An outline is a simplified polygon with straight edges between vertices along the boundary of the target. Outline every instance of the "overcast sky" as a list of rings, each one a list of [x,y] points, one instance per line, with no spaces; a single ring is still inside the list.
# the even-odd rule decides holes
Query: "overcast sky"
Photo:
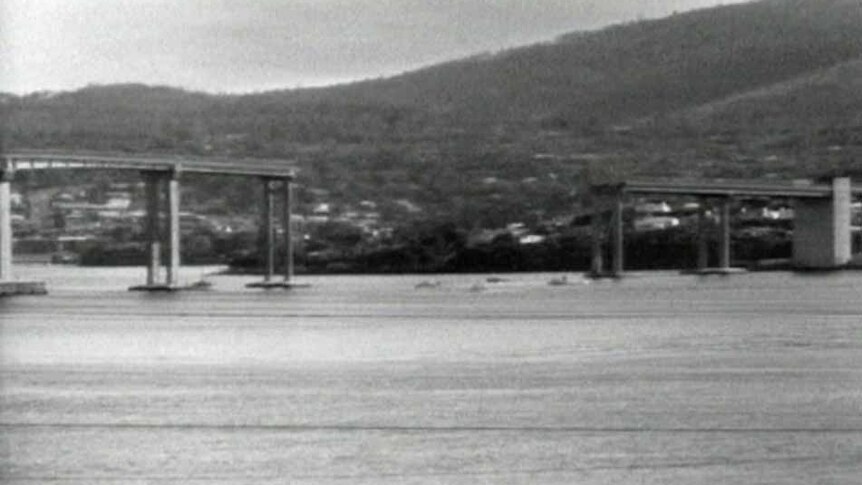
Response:
[[[92,83],[142,82],[216,92],[245,92],[281,88],[322,85],[393,74],[468,55],[547,40],[565,32],[590,29],[638,18],[648,18],[734,1],[702,0],[0,0],[0,91],[22,93],[44,90],[74,89]]]

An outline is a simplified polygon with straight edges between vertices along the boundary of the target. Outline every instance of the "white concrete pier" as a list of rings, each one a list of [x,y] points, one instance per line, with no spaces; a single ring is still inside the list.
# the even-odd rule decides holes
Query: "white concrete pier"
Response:
[[[621,193],[613,201],[611,218],[613,226],[612,229],[612,237],[611,274],[615,277],[621,277],[624,270],[624,254],[625,250],[624,237],[624,201]]]
[[[10,189],[12,174],[0,168],[0,201],[0,282],[12,280],[12,246],[13,240],[11,218],[11,200]]]
[[[283,235],[284,239],[283,243],[284,259],[284,284],[288,286],[293,284],[294,270],[293,228],[292,214],[293,206],[292,183],[289,178],[284,178],[282,182],[283,192]]]
[[[141,172],[145,185],[146,205],[147,269],[146,284],[130,287],[131,291],[174,291],[180,289],[179,280],[181,233],[179,220],[180,200],[179,169],[170,172],[154,171]],[[161,269],[165,258],[164,281],[160,277]],[[161,217],[163,205],[165,218]]]
[[[298,286],[293,282],[294,264],[293,258],[292,203],[292,194],[291,179],[287,178],[280,179],[263,178],[263,193],[260,243],[259,251],[264,257],[264,280],[245,285],[250,288],[261,288],[265,289],[276,288],[290,288]],[[278,281],[275,277],[276,257],[275,216],[275,198],[279,181],[281,182],[283,202],[282,215],[283,237],[281,250],[284,257],[283,279]]]
[[[707,217],[707,207],[705,199],[700,199],[698,205],[697,238],[697,271],[705,271],[709,265],[709,239],[708,235],[709,227]]]
[[[591,259],[590,276],[594,278],[603,278],[607,277],[616,278],[623,276],[625,243],[624,238],[624,194],[618,190],[602,191],[591,194],[592,215],[591,224]],[[605,257],[606,241],[609,245],[609,260]],[[606,266],[609,262],[610,266],[606,271]]]
[[[6,160],[0,160],[0,296],[23,295],[37,295],[46,294],[45,282],[19,281],[15,280],[13,272],[13,240],[11,188],[11,183],[14,176],[14,169]]]
[[[851,204],[852,200],[850,178],[837,178],[832,181],[832,197],[820,199],[798,199],[794,201],[793,266],[799,269],[833,269],[845,266],[851,261]]]

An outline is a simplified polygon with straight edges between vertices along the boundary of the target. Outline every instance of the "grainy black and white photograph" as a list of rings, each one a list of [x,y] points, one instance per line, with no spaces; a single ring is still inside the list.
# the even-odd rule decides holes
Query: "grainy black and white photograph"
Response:
[[[862,0],[0,0],[0,484],[136,485],[385,484],[857,485],[862,482]]]

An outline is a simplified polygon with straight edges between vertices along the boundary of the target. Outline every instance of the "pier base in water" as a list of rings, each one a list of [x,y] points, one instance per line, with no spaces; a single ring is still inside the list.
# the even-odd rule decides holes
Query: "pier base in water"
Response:
[[[728,267],[726,268],[718,267],[713,268],[704,268],[684,270],[680,274],[701,275],[728,275],[745,273],[748,271],[743,268]]]
[[[27,295],[44,295],[48,293],[44,282],[34,282],[12,281],[10,282],[0,282],[0,296]]]
[[[247,284],[245,288],[266,289],[273,289],[280,288],[285,289],[302,288],[306,288],[311,286],[308,284],[298,284],[298,283],[279,281],[281,282],[273,281],[262,281]]]
[[[179,286],[163,284],[154,284],[150,285],[143,285],[133,286],[129,288],[129,291],[159,292],[172,292],[179,291],[185,289],[185,288]]]
[[[591,279],[622,279],[630,275],[622,272],[618,273],[610,271],[596,272],[591,272],[586,273],[585,277]]]

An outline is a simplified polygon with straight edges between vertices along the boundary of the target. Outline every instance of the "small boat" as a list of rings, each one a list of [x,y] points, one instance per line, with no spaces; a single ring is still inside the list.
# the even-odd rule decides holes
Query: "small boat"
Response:
[[[436,288],[437,288],[443,285],[442,284],[439,280],[430,281],[426,280],[416,284],[414,287],[415,289]]]
[[[191,284],[186,287],[187,290],[200,291],[210,290],[213,286],[211,282],[204,279],[201,279]]]
[[[486,290],[486,286],[483,283],[480,282],[473,284],[469,289],[470,292],[476,293],[478,292],[482,292]]]
[[[566,275],[563,275],[563,276],[552,278],[548,281],[548,284],[552,286],[563,286],[568,285],[568,280]]]

